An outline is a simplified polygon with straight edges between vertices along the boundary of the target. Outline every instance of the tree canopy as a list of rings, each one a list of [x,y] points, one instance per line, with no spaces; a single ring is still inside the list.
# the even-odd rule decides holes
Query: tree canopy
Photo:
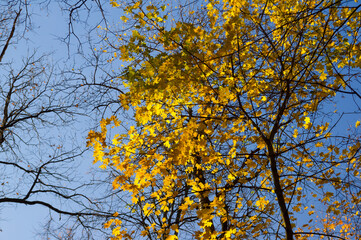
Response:
[[[361,191],[360,121],[354,121],[351,127],[345,125],[342,113],[345,106],[339,106],[341,93],[350,101],[347,107],[355,107],[351,110],[359,114],[361,51],[360,44],[361,4],[356,1],[318,0],[272,1],[268,0],[180,1],[124,1],[110,0],[111,5],[118,9],[124,28],[112,33],[103,45],[102,51],[109,54],[110,61],[119,63],[119,77],[108,84],[121,92],[118,99],[121,109],[134,116],[133,120],[123,124],[128,128],[127,133],[117,130],[122,123],[121,114],[102,119],[99,131],[90,131],[87,143],[94,148],[94,162],[101,162],[101,167],[113,169],[113,188],[122,191],[124,205],[104,227],[112,229],[114,239],[290,239],[328,238],[333,239],[357,239],[361,237],[360,221]],[[99,26],[105,33],[108,26]]]

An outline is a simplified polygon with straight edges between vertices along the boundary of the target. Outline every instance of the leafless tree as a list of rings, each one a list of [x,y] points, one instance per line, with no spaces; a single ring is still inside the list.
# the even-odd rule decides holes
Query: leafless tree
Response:
[[[71,75],[66,78],[67,71],[61,70],[52,61],[51,55],[39,53],[35,50],[25,49],[27,34],[32,29],[30,1],[15,0],[0,4],[0,99],[0,207],[5,208],[13,204],[34,205],[40,205],[48,208],[50,213],[45,236],[49,238],[72,239],[83,237],[89,239],[96,238],[95,230],[102,231],[102,224],[114,212],[107,203],[110,191],[104,191],[111,186],[105,181],[98,181],[95,175],[85,175],[84,166],[80,162],[86,149],[85,144],[85,139],[78,140],[75,131],[86,131],[91,125],[85,126],[81,123],[88,114],[81,105],[84,98],[79,98],[75,91],[67,91]],[[103,189],[99,190],[99,184]]]

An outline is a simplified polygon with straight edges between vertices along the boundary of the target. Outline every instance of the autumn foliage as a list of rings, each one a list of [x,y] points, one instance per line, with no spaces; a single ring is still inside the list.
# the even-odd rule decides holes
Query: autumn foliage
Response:
[[[341,93],[357,102],[361,100],[357,87],[361,64],[360,32],[361,22],[360,4],[348,1],[324,0],[278,0],[180,1],[135,1],[127,2],[111,0],[111,4],[118,9],[125,30],[119,31],[116,37],[109,39],[108,52],[122,66],[118,84],[124,85],[124,93],[119,96],[120,108],[135,116],[126,133],[120,131],[121,115],[102,120],[100,132],[89,132],[88,145],[93,146],[95,159],[103,168],[110,167],[115,171],[113,188],[123,190],[125,205],[104,227],[111,228],[115,239],[320,239],[357,239],[361,237],[360,220],[361,193],[359,123],[355,117],[350,132],[342,122],[342,106],[335,106]]]

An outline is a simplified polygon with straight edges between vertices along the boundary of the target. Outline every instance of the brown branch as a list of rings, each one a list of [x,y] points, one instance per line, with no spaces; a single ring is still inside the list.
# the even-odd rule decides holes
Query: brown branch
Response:
[[[4,56],[7,49],[10,44],[10,42],[14,34],[16,28],[16,24],[22,10],[20,8],[19,12],[16,13],[16,16],[14,20],[10,34],[4,46],[0,55],[0,62],[2,62],[3,56]]]
[[[344,238],[330,234],[321,233],[311,232],[295,232],[294,235],[303,235],[301,234],[308,235],[312,235],[312,234],[321,236],[325,236],[329,237],[336,238],[344,240],[346,240],[346,238]]]

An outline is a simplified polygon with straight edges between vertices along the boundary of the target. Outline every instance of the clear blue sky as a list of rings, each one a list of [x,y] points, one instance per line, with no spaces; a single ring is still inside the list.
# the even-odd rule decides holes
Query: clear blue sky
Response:
[[[45,207],[39,206],[26,206],[19,204],[12,204],[10,205],[2,205],[0,209],[1,213],[0,230],[1,228],[0,237],[1,240],[38,239],[40,238],[35,235],[40,228],[40,224],[44,223],[49,211]],[[27,50],[37,49],[39,52],[49,52],[55,50],[57,54],[60,54],[64,46],[58,43],[54,36],[61,33],[65,28],[66,26],[59,9],[49,9],[52,11],[48,14],[44,11],[40,11],[33,16],[35,31],[28,34],[29,39],[28,43],[24,41],[9,50],[15,53],[19,57],[22,52],[25,58]]]
[[[58,60],[66,61],[68,56],[67,48],[65,44],[58,41],[57,36],[64,36],[67,32],[67,16],[62,15],[60,8],[54,1],[48,10],[37,9],[37,5],[32,5],[29,12],[33,12],[32,18],[34,26],[34,31],[27,33],[28,41],[23,40],[8,50],[9,54],[4,57],[12,57],[17,61],[21,61],[22,57],[26,57],[27,52],[32,52],[35,48],[39,55],[46,53],[51,53],[54,63]],[[0,240],[16,240],[23,239],[25,240],[40,239],[38,234],[42,226],[46,222],[49,211],[46,207],[38,206],[27,206],[20,204],[3,205],[3,203],[0,207]],[[91,153],[82,158],[77,160],[82,162],[79,174],[83,174],[91,168],[96,166],[92,165]],[[82,141],[85,143],[85,132],[78,135],[83,137]],[[88,124],[81,123],[86,126]],[[52,203],[52,200],[48,200]]]

